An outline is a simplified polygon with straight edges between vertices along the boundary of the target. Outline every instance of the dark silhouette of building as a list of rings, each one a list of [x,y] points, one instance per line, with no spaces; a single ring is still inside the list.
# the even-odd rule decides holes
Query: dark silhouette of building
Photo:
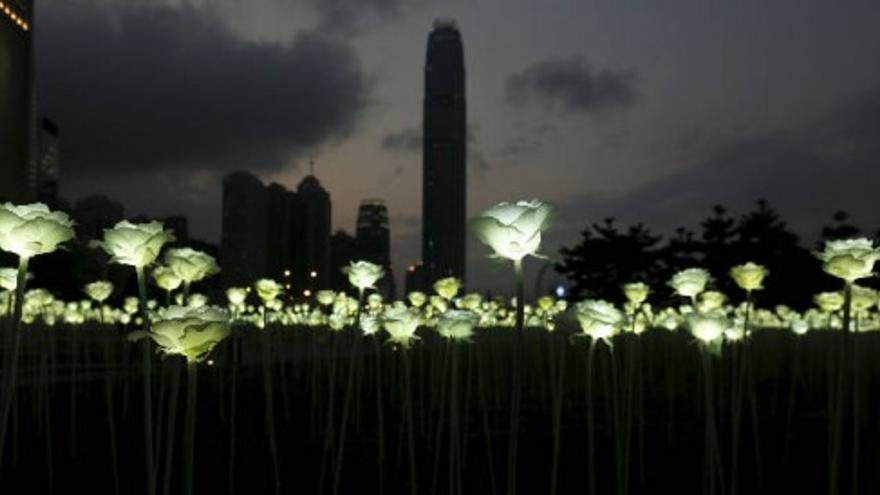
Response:
[[[405,290],[408,295],[410,292],[419,291],[428,292],[428,281],[426,275],[427,275],[423,264],[420,262],[408,266],[405,276]]]
[[[298,210],[299,203],[296,194],[277,183],[271,183],[267,189],[267,213],[269,217],[268,223],[267,256],[269,275],[276,280],[288,282],[294,268],[294,247],[299,231],[299,224],[300,216]]]
[[[343,273],[342,269],[357,258],[356,240],[353,236],[342,230],[337,230],[331,237],[331,260],[330,277],[331,283],[330,287],[335,291],[348,291],[351,287],[347,274]]]
[[[222,199],[221,265],[225,285],[237,285],[248,286],[258,279],[267,276],[268,267],[267,258],[268,251],[267,244],[269,230],[266,188],[258,178],[248,172],[235,172],[224,177]]]
[[[86,240],[99,240],[103,238],[103,231],[112,227],[117,223],[125,218],[124,205],[104,195],[92,195],[80,199],[73,205],[73,217],[77,224],[76,231],[78,238]]]
[[[329,194],[314,175],[309,174],[299,184],[297,190],[298,230],[294,244],[294,265],[293,269],[294,287],[313,291],[330,287],[330,270],[331,200]]]
[[[158,219],[160,220],[166,229],[171,229],[174,233],[177,245],[188,245],[191,239],[189,235],[188,222],[188,217],[181,215],[173,215]]]
[[[16,202],[24,202],[32,199],[33,191],[28,182],[32,147],[32,136],[34,124],[32,29],[33,6],[31,0],[3,0],[4,8],[0,10],[0,199]]]
[[[58,189],[58,178],[60,170],[60,132],[56,123],[44,117],[40,122],[37,132],[37,154],[34,166],[31,171],[29,179],[29,186],[36,200],[45,203],[55,209],[59,204]]]
[[[423,185],[422,252],[424,266],[428,280],[449,276],[465,279],[466,199],[466,114],[464,58],[462,40],[454,20],[436,20],[428,39],[425,72],[425,89],[423,115]]]
[[[379,265],[385,268],[387,274],[379,281],[378,290],[387,298],[394,298],[397,293],[391,266],[390,245],[390,230],[388,212],[385,203],[379,199],[367,199],[361,201],[358,212],[356,230],[356,253],[358,259],[368,261]]]

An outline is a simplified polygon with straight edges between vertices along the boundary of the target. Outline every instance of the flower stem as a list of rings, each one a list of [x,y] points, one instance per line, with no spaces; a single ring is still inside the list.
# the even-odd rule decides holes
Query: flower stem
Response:
[[[3,376],[3,387],[2,406],[0,406],[0,472],[2,472],[4,449],[9,416],[16,386],[17,366],[21,344],[21,323],[28,262],[28,258],[21,257],[19,263],[13,317],[13,327],[11,355],[4,361]]]
[[[145,338],[142,343],[143,388],[145,459],[145,467],[147,474],[147,495],[154,495],[156,491],[156,478],[154,452],[153,446],[152,403],[151,349],[150,338]],[[137,266],[136,270],[139,293],[139,298],[142,321],[142,328],[145,333],[150,332],[150,325],[147,306],[146,285],[143,267]]]
[[[197,386],[197,363],[188,361],[187,364],[187,390],[186,419],[184,445],[185,473],[185,495],[193,495],[194,453],[196,418]]]

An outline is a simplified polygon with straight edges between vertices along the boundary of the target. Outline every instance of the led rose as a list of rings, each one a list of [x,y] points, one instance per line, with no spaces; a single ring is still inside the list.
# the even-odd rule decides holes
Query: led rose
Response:
[[[752,262],[747,263],[735,266],[731,268],[729,274],[739,287],[748,292],[764,289],[762,283],[769,272],[764,266],[756,264]]]
[[[10,203],[0,204],[0,249],[16,254],[22,259],[29,259],[35,256],[53,252],[63,243],[74,238],[73,223],[66,213],[58,211],[51,211],[45,204],[39,203],[23,205],[14,205]]]
[[[175,248],[167,250],[164,257],[165,264],[187,285],[201,280],[211,275],[219,273],[220,269],[214,257],[206,253],[188,248]]]
[[[880,258],[880,251],[873,246],[873,242],[865,238],[826,241],[823,251],[815,254],[818,258],[824,262],[823,268],[827,273],[850,282],[863,278],[869,277],[872,273],[875,262]]]
[[[725,331],[731,327],[731,323],[724,315],[717,313],[692,312],[684,316],[688,328],[694,337],[706,344],[718,343],[723,336]]]
[[[471,311],[459,310],[450,310],[442,314],[437,323],[437,332],[444,338],[454,341],[469,341],[473,335],[473,329],[479,322],[479,317]]]
[[[366,314],[361,316],[360,321],[360,327],[364,335],[367,336],[376,334],[381,328],[381,322],[379,318],[375,316]]]
[[[519,201],[515,203],[502,202],[484,211],[472,221],[472,228],[480,240],[495,251],[495,256],[517,261],[528,255],[535,255],[540,246],[542,232],[548,228],[556,211],[554,206],[536,199],[529,201]]]
[[[408,294],[408,299],[411,305],[418,308],[422,307],[427,301],[427,296],[423,292],[419,291],[413,291]]]
[[[462,287],[462,284],[461,280],[455,277],[445,277],[447,278],[440,279],[435,282],[433,286],[435,292],[445,299],[450,300],[454,298]]]
[[[413,340],[418,340],[418,336],[415,335],[417,329],[421,322],[421,317],[420,313],[417,309],[395,306],[385,311],[381,318],[383,326],[390,336],[389,341],[404,348],[408,348],[411,344]]]
[[[723,306],[727,299],[726,295],[717,291],[705,291],[700,296],[699,310],[705,312],[709,312],[718,310]]]
[[[245,288],[237,287],[231,287],[226,290],[226,296],[229,303],[234,306],[241,306],[245,301],[247,297],[248,293]]]
[[[198,308],[206,306],[208,302],[208,299],[206,295],[198,293],[194,293],[188,297],[187,302],[187,306],[193,308]]]
[[[93,300],[100,304],[107,300],[113,292],[114,287],[111,282],[102,280],[100,281],[96,281],[85,285],[84,292]]]
[[[349,266],[343,268],[342,270],[348,277],[350,284],[360,291],[375,287],[376,282],[384,276],[385,270],[379,265],[366,261],[352,261]]]
[[[377,310],[381,308],[383,302],[383,298],[381,294],[375,293],[371,293],[367,298],[367,306],[372,310]]]
[[[594,341],[603,340],[610,344],[610,338],[619,331],[621,327],[625,324],[625,315],[610,303],[603,300],[585,300],[575,305],[575,314],[578,321],[584,334],[590,336]]]
[[[813,301],[820,309],[822,311],[826,313],[830,313],[838,311],[843,308],[845,300],[843,294],[839,292],[823,292],[815,295],[814,294]]]
[[[319,290],[316,294],[316,299],[319,304],[323,306],[327,306],[332,305],[336,297],[335,291],[329,290]]]
[[[0,268],[0,288],[9,291],[14,291],[16,287],[17,283],[17,278],[18,270],[14,268]]]
[[[706,285],[710,279],[710,275],[706,270],[698,268],[690,268],[676,272],[668,283],[675,291],[679,295],[693,299],[699,294],[704,291]]]
[[[857,285],[852,285],[852,309],[859,313],[864,313],[877,304],[878,300],[878,292],[870,288]]]
[[[150,335],[164,353],[182,355],[191,363],[201,362],[215,346],[229,335],[230,331],[228,313],[220,308],[206,306],[198,308],[174,306],[160,310]]]
[[[261,279],[256,282],[254,286],[259,297],[265,302],[273,301],[279,296],[283,289],[282,285],[275,281],[270,279]]]
[[[623,284],[622,289],[625,296],[629,302],[635,305],[640,305],[646,300],[650,292],[650,288],[646,283],[639,282]]]
[[[183,279],[178,276],[173,269],[167,266],[158,266],[153,269],[152,274],[154,280],[157,286],[169,293],[178,289],[183,282]]]
[[[95,242],[94,245],[102,247],[112,258],[113,262],[120,264],[143,268],[154,262],[160,253],[162,248],[166,243],[171,242],[175,239],[173,233],[169,230],[165,230],[162,223],[157,221],[140,224],[136,224],[123,220],[110,229],[104,229],[103,241]]]

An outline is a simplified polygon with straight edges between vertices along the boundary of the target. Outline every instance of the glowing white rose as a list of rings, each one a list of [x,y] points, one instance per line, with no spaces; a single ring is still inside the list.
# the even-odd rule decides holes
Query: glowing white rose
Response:
[[[379,318],[372,315],[365,314],[360,317],[360,327],[364,335],[368,336],[376,334],[381,328],[381,322]]]
[[[427,296],[423,292],[419,291],[413,291],[408,294],[408,299],[411,305],[418,308],[423,306],[427,300]]]
[[[108,299],[112,293],[114,288],[113,284],[110,281],[97,281],[87,284],[84,288],[85,293],[93,300],[99,303],[102,303]]]
[[[479,322],[479,318],[474,312],[463,310],[449,310],[441,315],[437,323],[437,332],[443,337],[455,341],[469,341],[473,335],[473,329]]]
[[[350,284],[360,290],[364,290],[370,288],[374,288],[377,281],[381,279],[385,273],[384,268],[376,264],[366,261],[352,261],[349,266],[343,268],[342,270],[348,277]]]
[[[875,262],[880,258],[880,251],[873,246],[873,242],[865,238],[827,241],[823,251],[815,255],[824,262],[823,268],[827,273],[850,282],[871,276]]]
[[[435,292],[445,299],[450,300],[455,297],[462,286],[462,283],[460,279],[453,277],[447,277],[436,281],[433,286]]]
[[[208,276],[219,273],[220,269],[214,257],[206,253],[189,248],[175,248],[167,250],[164,257],[165,264],[181,279],[187,283],[191,283],[199,281]]]
[[[13,253],[24,259],[29,259],[35,256],[53,252],[63,243],[74,238],[73,223],[66,213],[58,211],[51,211],[45,204],[39,203],[23,205],[14,205],[10,203],[0,204],[0,249]]]
[[[165,244],[174,240],[174,234],[169,230],[165,230],[161,222],[156,221],[140,224],[136,224],[123,220],[115,225],[112,229],[105,229],[103,240],[94,244],[102,247],[112,258],[112,262],[142,268],[153,263],[160,253],[162,248]]]
[[[813,300],[814,302],[823,312],[828,313],[839,311],[843,306],[845,302],[845,299],[842,293],[838,292],[823,292],[814,295]]]
[[[700,295],[699,310],[705,312],[715,311],[720,309],[723,306],[727,299],[726,295],[718,291],[705,291]]]
[[[472,221],[472,228],[480,240],[495,251],[494,255],[515,261],[520,260],[528,255],[536,256],[541,243],[542,232],[548,228],[556,212],[556,208],[550,204],[536,199],[529,201],[519,201],[515,203],[502,202],[484,211]]]
[[[0,268],[0,288],[9,291],[15,291],[17,285],[17,281],[18,269],[14,268]],[[27,281],[32,278],[32,274],[28,273],[26,277]]]
[[[164,353],[182,355],[190,362],[201,362],[217,344],[228,336],[230,332],[228,313],[222,309],[207,306],[198,308],[176,306],[172,306],[159,311],[158,316],[153,322],[150,335]]]
[[[335,291],[329,290],[319,290],[316,294],[316,299],[319,304],[323,306],[327,306],[332,305],[336,297]]]
[[[699,341],[709,344],[718,342],[724,335],[725,331],[732,326],[730,321],[723,315],[719,313],[713,313],[693,312],[685,315],[685,320],[689,330]]]
[[[610,338],[619,331],[622,326],[625,325],[625,315],[612,304],[606,301],[600,300],[585,300],[575,305],[575,314],[583,332],[595,340],[604,340],[610,343]]]
[[[628,301],[638,306],[646,300],[650,292],[650,288],[646,283],[639,282],[623,284],[622,289]]]
[[[729,273],[739,287],[748,292],[763,289],[763,279],[767,276],[769,272],[766,267],[750,262],[745,263],[745,264],[734,266]]]
[[[258,296],[265,302],[269,302],[274,300],[279,296],[283,289],[282,285],[275,281],[270,279],[260,279],[254,284]]]
[[[693,298],[705,290],[706,285],[710,279],[708,271],[698,268],[691,268],[682,270],[673,275],[668,284],[674,289],[676,293],[682,296]]]
[[[235,306],[241,306],[246,299],[248,293],[246,289],[239,287],[231,287],[226,290],[226,294],[228,302]]]
[[[152,275],[157,286],[168,292],[174,291],[179,288],[183,281],[175,272],[174,270],[167,266],[158,266],[153,269]]]
[[[421,315],[418,309],[395,306],[385,311],[381,318],[383,326],[390,336],[389,342],[399,345],[404,348],[408,348],[411,344],[413,340],[417,340],[416,331],[421,322]]]

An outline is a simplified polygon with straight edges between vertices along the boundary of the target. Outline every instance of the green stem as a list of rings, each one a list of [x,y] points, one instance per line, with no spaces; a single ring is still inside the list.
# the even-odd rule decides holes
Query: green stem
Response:
[[[2,472],[3,462],[3,457],[8,421],[16,385],[17,367],[20,351],[22,334],[21,329],[21,323],[28,262],[28,258],[20,258],[17,279],[16,292],[14,304],[13,320],[14,328],[13,327],[11,355],[5,360],[4,364],[2,408],[0,408],[0,472]]]
[[[154,495],[156,491],[156,476],[153,443],[152,407],[151,342],[150,338],[144,338],[142,344],[143,388],[145,461],[145,468],[147,475],[147,495]],[[146,284],[143,267],[137,266],[136,270],[139,293],[139,298],[143,331],[148,334],[150,330],[150,325],[147,305]]]
[[[187,391],[186,420],[184,446],[185,472],[185,495],[193,495],[194,453],[196,418],[197,386],[197,363],[188,360],[187,365]]]

